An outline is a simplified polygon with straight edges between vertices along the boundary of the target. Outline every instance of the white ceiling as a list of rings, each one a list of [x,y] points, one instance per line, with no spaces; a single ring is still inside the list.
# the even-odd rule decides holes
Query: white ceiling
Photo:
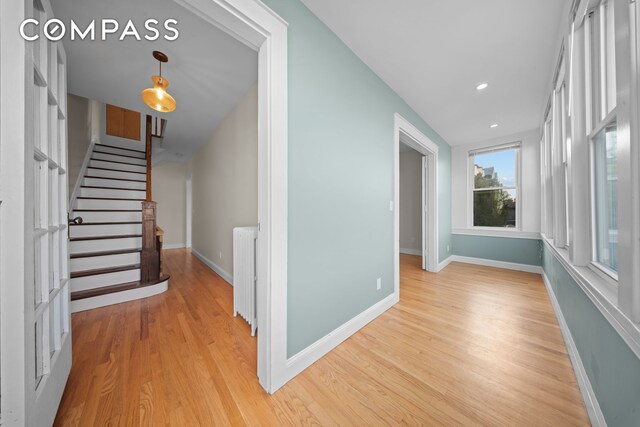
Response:
[[[257,80],[257,53],[171,0],[52,0],[53,13],[66,24],[72,19],[83,29],[92,19],[96,19],[96,28],[100,28],[100,18],[116,18],[122,27],[131,18],[142,33],[146,18],[156,18],[161,22],[169,18],[177,18],[180,35],[176,41],[169,42],[161,38],[154,42],[136,40],[130,37],[125,41],[119,41],[114,37],[105,41],[70,41],[67,36],[63,41],[68,58],[68,89],[70,93],[140,111],[144,114],[154,114],[168,118],[166,133],[162,146],[165,150],[154,160],[187,161],[209,137],[213,131]],[[164,115],[151,110],[141,100],[140,94],[143,89],[153,86],[150,77],[158,73],[158,63],[151,55],[153,50],[164,51],[171,60],[163,66],[163,74],[170,83],[168,91],[177,100],[177,108],[174,112]]]
[[[486,140],[536,128],[540,123],[559,49],[560,25],[567,13],[570,0],[404,0],[400,1],[378,0],[301,0],[327,25],[380,77],[392,88],[452,146]],[[475,88],[480,82],[488,82],[490,87],[479,93]],[[495,130],[488,127],[494,123],[500,124]]]

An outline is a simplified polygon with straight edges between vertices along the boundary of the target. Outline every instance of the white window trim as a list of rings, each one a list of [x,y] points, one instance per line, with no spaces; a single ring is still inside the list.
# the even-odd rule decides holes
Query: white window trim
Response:
[[[614,70],[610,63],[605,69],[601,64],[590,64],[601,54],[607,59],[607,45],[601,43],[601,35],[592,33],[592,25],[599,25],[598,16],[588,20],[589,12],[603,13],[602,0],[580,0],[574,20],[568,27],[572,53],[567,59],[570,67],[567,82],[569,86],[568,111],[571,147],[568,158],[569,174],[567,190],[569,202],[567,206],[573,234],[572,246],[557,248],[553,239],[554,227],[546,220],[554,217],[556,206],[549,205],[547,195],[557,183],[557,179],[548,180],[544,160],[541,166],[543,239],[555,253],[563,256],[565,267],[579,281],[578,276],[582,277],[582,287],[592,300],[602,300],[596,304],[639,356],[638,345],[628,338],[629,330],[635,331],[640,321],[640,266],[637,261],[640,254],[640,150],[635,142],[640,132],[640,110],[638,99],[640,92],[640,9],[635,1],[613,0],[608,4],[615,6],[615,43],[605,36],[609,49],[613,46],[615,50],[615,87],[606,81],[606,74]],[[618,125],[618,194],[626,197],[618,197],[618,212],[619,245],[617,281],[616,275],[594,261],[593,200],[593,137],[615,119]],[[549,148],[546,133],[542,133],[541,152],[543,156]],[[602,30],[610,29],[611,21],[607,20]],[[611,96],[613,87],[616,92],[616,100]],[[549,119],[545,112],[545,126]],[[596,46],[590,47],[592,39]]]
[[[467,170],[468,174],[467,181],[468,185],[467,189],[468,197],[467,222],[467,228],[470,230],[484,230],[489,231],[504,230],[508,230],[512,232],[521,232],[522,228],[521,207],[522,203],[521,178],[521,163],[522,141],[514,141],[514,142],[470,150],[468,154],[468,165]],[[517,197],[516,208],[516,227],[498,227],[474,226],[474,220],[473,197],[476,191],[475,186],[474,161],[475,155],[506,150],[516,149],[516,163],[515,167],[516,185],[512,186],[484,188],[479,191],[501,190],[516,190]]]
[[[603,265],[597,261],[597,235],[596,210],[596,194],[595,171],[594,139],[601,131],[605,129],[607,125],[616,120],[617,108],[614,108],[603,120],[602,119],[588,137],[589,147],[589,189],[590,207],[589,218],[591,230],[591,240],[590,238],[591,249],[590,253],[591,257],[589,267],[606,281],[608,286],[614,286],[617,293],[618,281],[618,273]]]
[[[564,248],[559,248],[554,245],[553,241],[543,236],[543,241],[546,246],[567,271],[617,332],[638,358],[640,358],[640,325],[632,321],[618,306],[618,301],[617,292],[613,291],[608,284],[604,282],[601,276],[588,267],[582,267],[576,266],[571,262],[568,251]]]

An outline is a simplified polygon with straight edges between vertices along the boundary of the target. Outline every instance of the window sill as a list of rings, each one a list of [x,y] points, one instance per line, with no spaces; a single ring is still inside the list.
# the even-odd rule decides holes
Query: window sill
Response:
[[[575,266],[571,263],[568,251],[564,248],[556,248],[553,243],[553,240],[543,236],[542,239],[544,243],[550,251],[572,277],[617,332],[638,358],[640,358],[640,326],[627,317],[618,307],[617,289],[605,280],[588,266],[585,267]]]
[[[452,234],[467,235],[477,236],[500,237],[530,239],[540,239],[540,233],[536,232],[524,231],[513,228],[505,228],[479,227],[473,227],[471,228],[456,228],[452,229]]]

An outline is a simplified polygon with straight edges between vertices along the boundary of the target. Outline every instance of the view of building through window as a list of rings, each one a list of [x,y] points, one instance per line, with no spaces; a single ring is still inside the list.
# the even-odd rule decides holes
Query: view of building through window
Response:
[[[517,179],[517,146],[502,150],[476,154],[472,156],[474,177],[473,200],[473,225],[483,227],[516,227]]]

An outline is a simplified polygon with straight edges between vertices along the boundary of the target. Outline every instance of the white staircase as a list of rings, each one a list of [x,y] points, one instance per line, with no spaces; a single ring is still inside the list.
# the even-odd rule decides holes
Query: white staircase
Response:
[[[167,280],[141,286],[140,281],[141,274],[140,263],[142,240],[142,204],[146,196],[146,175],[147,162],[143,144],[136,142],[127,142],[123,140],[116,145],[94,144],[81,184],[77,192],[70,218],[82,217],[82,223],[69,225],[71,269],[71,289],[72,311],[80,311],[157,294],[167,289]]]

